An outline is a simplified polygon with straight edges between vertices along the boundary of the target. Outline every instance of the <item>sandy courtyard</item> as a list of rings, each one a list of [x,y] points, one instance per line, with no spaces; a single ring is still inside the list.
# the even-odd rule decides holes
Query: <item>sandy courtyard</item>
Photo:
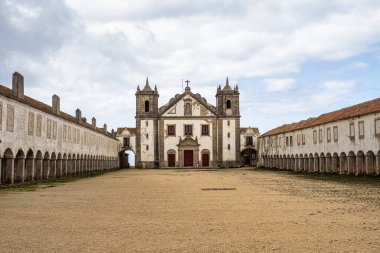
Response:
[[[352,179],[342,180],[335,176],[322,179],[315,176],[294,174],[284,172],[238,169],[230,170],[122,170],[53,187],[30,192],[0,194],[0,252],[380,252],[380,185],[378,179]]]

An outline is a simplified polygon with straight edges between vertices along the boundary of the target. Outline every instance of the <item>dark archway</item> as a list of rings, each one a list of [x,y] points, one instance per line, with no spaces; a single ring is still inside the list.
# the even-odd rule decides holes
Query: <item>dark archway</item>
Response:
[[[14,155],[11,149],[9,149],[9,148],[5,150],[2,160],[2,164],[1,169],[2,167],[1,174],[1,183],[4,184],[12,184],[13,182],[13,176],[12,176],[14,168]]]
[[[240,153],[241,159],[243,166],[257,166],[257,152],[255,149],[251,148],[245,148],[247,149],[243,149]]]

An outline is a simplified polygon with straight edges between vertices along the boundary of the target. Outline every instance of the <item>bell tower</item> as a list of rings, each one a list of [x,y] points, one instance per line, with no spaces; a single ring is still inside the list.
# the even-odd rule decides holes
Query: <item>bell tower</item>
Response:
[[[139,86],[137,87],[136,96],[136,164],[136,168],[154,168],[159,166],[158,161],[158,98],[159,96],[156,85],[153,91],[151,88],[147,77],[145,86],[141,91]]]
[[[220,85],[217,89],[216,98],[216,104],[218,116],[218,148],[218,165],[221,167],[235,167],[240,165],[240,119],[239,98],[240,94],[237,85],[232,89],[229,84],[229,80],[227,76],[226,83],[223,90]]]

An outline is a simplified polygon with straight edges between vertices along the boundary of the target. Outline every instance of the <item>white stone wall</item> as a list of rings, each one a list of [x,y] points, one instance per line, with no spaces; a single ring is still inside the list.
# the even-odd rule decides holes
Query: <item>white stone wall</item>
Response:
[[[332,156],[334,152],[340,155],[343,151],[347,156],[350,151],[356,154],[361,150],[365,155],[368,151],[372,151],[375,155],[380,149],[380,138],[375,137],[375,119],[380,117],[380,113],[373,113],[364,116],[342,120],[296,131],[263,138],[260,138],[260,154],[263,155],[302,155],[318,154],[318,155],[330,153]],[[364,121],[364,139],[359,139],[359,127],[357,122]],[[355,137],[352,141],[350,138],[349,126],[351,122],[354,122],[355,133]],[[302,145],[302,138],[301,141],[301,145],[297,144],[297,134],[305,134],[305,145]],[[338,141],[334,142],[333,127],[338,126]],[[286,146],[286,137],[289,137],[293,135],[293,145]],[[328,126],[331,130],[331,142],[328,144],[326,136]],[[313,138],[313,131],[317,130],[317,142],[315,145]],[[319,139],[319,130],[322,129],[322,143]],[[276,144],[276,137],[279,143]]]
[[[154,161],[154,125],[153,120],[142,120],[141,123],[141,161]],[[147,151],[147,147],[148,145],[148,149]]]
[[[231,119],[224,119],[222,123],[223,125],[223,134],[222,132],[223,138],[223,160],[226,161],[233,161],[237,159],[235,157],[236,153],[236,134],[236,129],[235,120]],[[228,149],[228,145],[230,145],[230,149]]]
[[[167,161],[167,152],[172,149],[176,151],[176,159],[178,159],[178,147],[180,136],[182,140],[186,137],[184,133],[184,125],[192,125],[193,133],[192,139],[197,138],[199,145],[200,143],[199,150],[199,157],[201,157],[202,150],[207,149],[210,153],[210,161],[214,161],[213,154],[212,140],[213,132],[213,125],[211,119],[164,119],[164,129],[160,130],[164,132],[164,160]],[[175,136],[167,136],[167,125],[175,125],[176,130],[175,131]],[[202,125],[209,125],[209,136],[202,135],[201,128]]]
[[[0,95],[0,107],[2,110],[0,124],[0,156],[4,154],[5,149],[10,148],[15,156],[20,149],[26,154],[30,148],[36,156],[37,150],[43,153],[48,152],[50,156],[53,152],[58,156],[58,154],[74,155],[90,155],[93,157],[104,157],[117,159],[119,145],[118,141],[92,130],[67,121],[9,98]],[[11,124],[6,118],[10,116],[8,108],[13,108],[14,112],[14,123],[13,130],[9,128]],[[38,131],[38,118],[41,118],[41,132]],[[7,120],[9,125],[7,131]],[[67,131],[65,134],[64,129]]]

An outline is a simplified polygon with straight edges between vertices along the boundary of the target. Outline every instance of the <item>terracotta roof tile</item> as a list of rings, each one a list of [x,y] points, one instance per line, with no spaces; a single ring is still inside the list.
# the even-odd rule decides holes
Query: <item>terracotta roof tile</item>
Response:
[[[315,126],[320,125],[327,123],[350,118],[364,115],[377,112],[380,112],[380,98],[376,99],[372,100],[355,105],[348,107],[335,111],[328,113],[323,114],[317,117],[306,119],[308,120],[303,120],[299,122],[288,124],[275,128],[267,132],[259,137],[264,137],[293,131]]]

